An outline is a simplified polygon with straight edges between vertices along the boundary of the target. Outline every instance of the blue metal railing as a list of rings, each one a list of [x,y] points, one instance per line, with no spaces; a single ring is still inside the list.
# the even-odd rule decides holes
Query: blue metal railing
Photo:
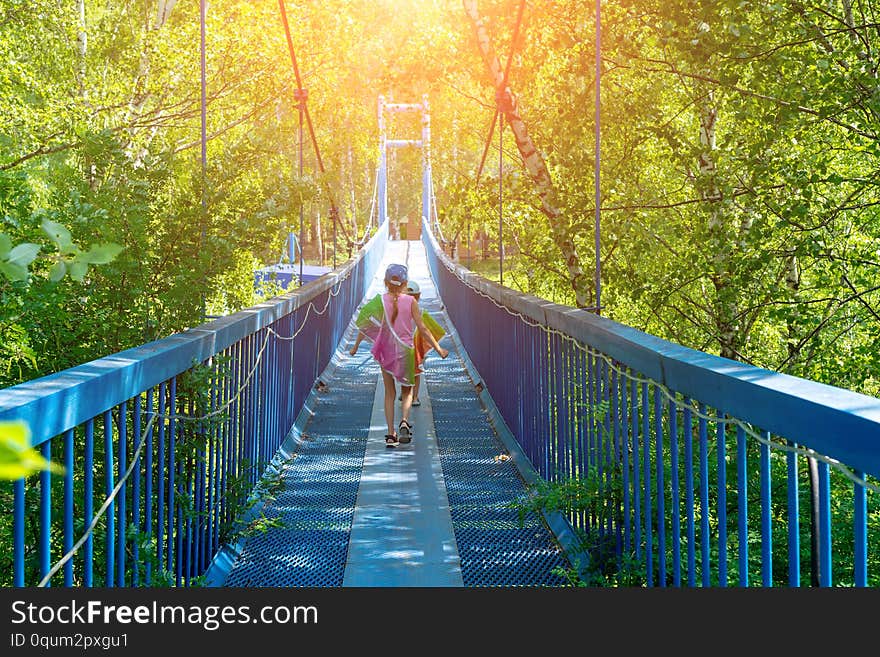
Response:
[[[0,391],[0,420],[25,420],[30,427],[32,444],[66,468],[63,477],[45,473],[12,482],[11,511],[12,546],[8,546],[13,586],[31,586],[50,581],[50,571],[57,568],[65,586],[187,585],[205,573],[266,467],[292,427],[305,400],[338,344],[379,265],[387,238],[387,226],[383,226],[350,262],[293,292],[176,335]]]
[[[549,482],[585,481],[584,490],[592,492],[587,503],[571,507],[568,521],[588,539],[586,557],[595,564],[610,560],[644,586],[802,586],[816,580],[820,585],[880,586],[880,400],[688,349],[592,314],[518,293],[486,280],[449,261],[425,223],[422,233],[432,274],[453,323],[503,419],[542,478]],[[816,544],[815,560],[811,558],[811,538]]]

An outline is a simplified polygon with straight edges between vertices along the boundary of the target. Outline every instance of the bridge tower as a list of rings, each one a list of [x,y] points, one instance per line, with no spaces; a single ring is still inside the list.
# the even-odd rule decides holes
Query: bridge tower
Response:
[[[422,149],[422,217],[431,218],[431,193],[430,136],[430,116],[428,98],[426,93],[421,103],[388,103],[381,94],[378,99],[379,152],[378,189],[378,206],[379,224],[384,223],[387,219],[387,148],[416,147]],[[386,133],[386,112],[421,112],[422,118],[421,124],[422,130],[421,139],[390,139]]]

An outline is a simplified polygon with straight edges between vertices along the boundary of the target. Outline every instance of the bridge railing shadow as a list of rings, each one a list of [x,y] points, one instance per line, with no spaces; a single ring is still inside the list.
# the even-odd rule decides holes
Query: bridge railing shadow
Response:
[[[5,514],[0,515],[2,584],[22,587],[62,583],[66,586],[175,586],[199,584],[218,549],[239,529],[235,521],[259,500],[252,494],[271,460],[290,431],[320,372],[324,369],[377,271],[387,240],[387,226],[382,226],[347,264],[294,291],[176,335],[0,391],[0,421],[25,421],[30,428],[31,442],[46,457],[64,466],[64,475],[41,474],[0,484]]]
[[[566,490],[576,502],[565,509],[569,521],[586,543],[584,560],[603,560],[630,571],[626,580],[648,586],[784,586],[818,585],[880,586],[880,400],[846,390],[769,371],[677,345],[593,314],[523,294],[481,278],[447,258],[425,221],[422,234],[432,274],[447,311],[482,381],[506,424],[543,480]]]

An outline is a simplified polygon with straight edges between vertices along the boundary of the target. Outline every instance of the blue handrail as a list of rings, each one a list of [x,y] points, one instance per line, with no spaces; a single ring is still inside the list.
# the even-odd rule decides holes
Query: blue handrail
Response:
[[[540,475],[548,482],[598,475],[601,502],[585,515],[571,512],[569,521],[603,546],[614,545],[618,560],[625,554],[637,564],[644,586],[717,586],[798,585],[809,581],[801,557],[802,531],[809,530],[810,504],[800,499],[809,483],[804,465],[807,457],[819,459],[819,579],[820,584],[880,585],[880,555],[868,537],[880,538],[880,399],[758,368],[680,346],[585,311],[559,305],[499,286],[450,261],[425,223],[422,233],[431,271],[448,313],[498,411]],[[850,490],[852,504],[840,505],[840,491]],[[846,563],[847,572],[831,572],[839,563]],[[832,486],[837,496],[831,505]]]
[[[387,226],[382,226],[353,259],[338,269],[292,292],[178,334],[0,391],[0,421],[23,420],[30,426],[32,444],[65,466],[63,477],[45,473],[13,482],[12,535],[13,585],[34,586],[61,565],[65,584],[117,586],[188,584],[205,573],[241,507],[234,500],[246,497],[291,429],[317,377],[324,370],[377,270],[387,238]],[[27,503],[39,499],[39,514],[27,514]],[[53,495],[59,495],[61,513],[53,513]],[[74,505],[74,490],[81,488],[85,499]],[[82,533],[101,512],[93,530]],[[62,555],[74,555],[62,565]]]

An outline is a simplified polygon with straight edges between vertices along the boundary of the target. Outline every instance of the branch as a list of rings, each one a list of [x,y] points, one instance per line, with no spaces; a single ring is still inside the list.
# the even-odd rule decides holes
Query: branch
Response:
[[[820,111],[778,98],[733,85],[724,84],[720,80],[706,76],[682,71],[678,69],[671,63],[667,61],[648,58],[634,58],[651,63],[665,65],[667,69],[646,67],[642,71],[664,73],[708,83],[726,89],[734,91],[742,95],[772,102],[785,107],[793,108],[800,112],[815,116],[821,120],[830,122],[867,139],[875,140],[876,136],[861,130],[857,127],[831,117],[823,115]],[[620,68],[634,68],[617,63]]]

